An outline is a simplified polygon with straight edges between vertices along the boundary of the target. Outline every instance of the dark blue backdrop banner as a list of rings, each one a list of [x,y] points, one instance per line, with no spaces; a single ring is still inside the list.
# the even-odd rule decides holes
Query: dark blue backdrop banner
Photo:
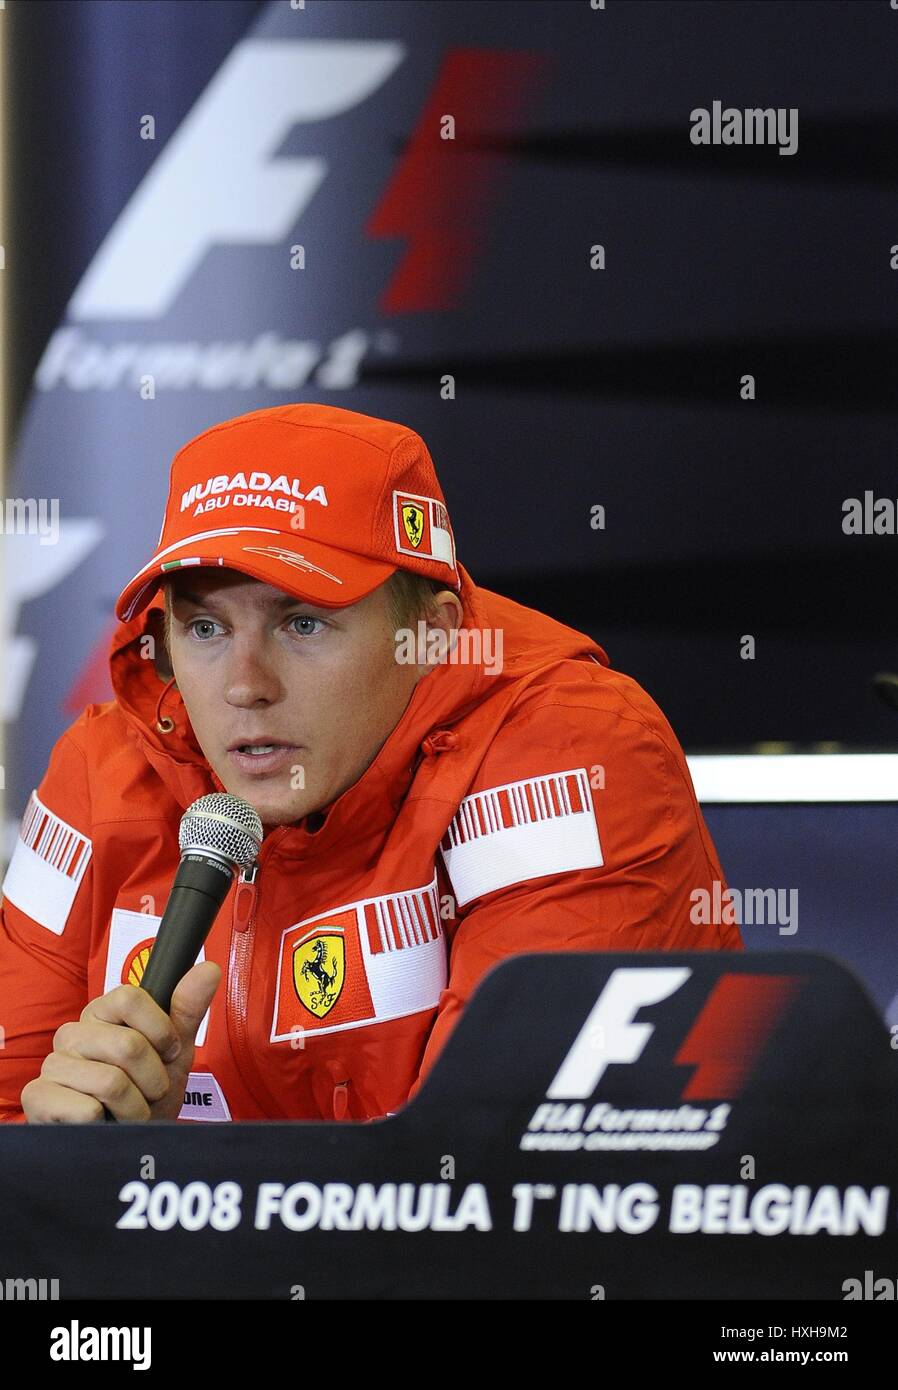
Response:
[[[246,3],[241,0],[82,0],[33,7],[28,73],[45,93],[48,129],[12,118],[20,172],[33,149],[44,211],[34,225],[69,292],[41,344],[7,479],[10,496],[58,500],[59,536],[5,535],[10,634],[2,696],[8,728],[7,837],[60,734],[88,703],[110,697],[106,662],[116,594],[157,543],[171,455],[192,435],[233,414],[292,400],[324,401],[410,424],[429,441],[454,522],[460,559],[477,579],[588,631],[657,698],[688,749],[781,738],[887,744],[896,716],[873,700],[868,677],[893,665],[890,536],[844,534],[843,499],[894,493],[894,283],[894,47],[898,16],[885,4],[589,4],[586,0]],[[796,112],[793,138],[762,146],[695,143],[690,112],[716,105]],[[739,659],[743,634],[758,637],[758,661]],[[30,286],[34,314],[43,303],[39,268]]]

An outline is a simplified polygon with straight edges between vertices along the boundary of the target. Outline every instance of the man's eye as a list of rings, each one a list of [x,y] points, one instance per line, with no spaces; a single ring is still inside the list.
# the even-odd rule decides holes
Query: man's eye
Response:
[[[193,634],[196,639],[202,641],[206,640],[206,637],[200,634],[197,629],[201,627],[210,628],[219,626],[213,620],[196,618],[190,621],[186,624],[187,631]]]
[[[204,618],[195,618],[185,624],[186,629],[197,641],[205,641],[216,635],[214,629],[222,626],[213,620]],[[315,636],[328,625],[323,620],[309,615],[295,615],[287,621],[290,625],[303,623],[313,625],[303,630],[294,629],[295,635],[308,636]]]
[[[300,623],[320,624],[322,629],[325,625],[324,620],[308,615],[295,615],[289,620],[289,624]],[[297,635],[309,636],[316,635],[318,633],[307,630],[303,632],[297,632]]]

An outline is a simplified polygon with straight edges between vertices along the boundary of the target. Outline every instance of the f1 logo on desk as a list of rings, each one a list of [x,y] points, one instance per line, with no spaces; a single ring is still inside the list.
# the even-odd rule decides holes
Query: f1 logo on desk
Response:
[[[797,977],[737,973],[721,975],[673,1060],[678,1065],[694,1065],[695,1069],[681,1092],[683,1099],[735,1097],[742,1091],[759,1054],[799,986]],[[653,1023],[632,1021],[639,1009],[664,1002],[681,988],[693,973],[688,967],[615,969],[606,983],[546,1093],[549,1099],[586,1099],[592,1095],[609,1064],[632,1064],[639,1059],[655,1029]]]
[[[694,1067],[674,1106],[620,1109],[603,1099],[588,1103],[609,1065],[631,1065],[639,1061],[656,1027],[653,1023],[633,1020],[641,1009],[661,1004],[682,989],[694,972],[685,966],[616,968],[607,980],[518,1144],[521,1150],[704,1151],[716,1146],[732,1111],[731,1099],[741,1093],[761,1052],[800,985],[799,976],[728,973],[720,975],[672,1060],[675,1065]],[[714,1104],[691,1105],[694,1099]]]

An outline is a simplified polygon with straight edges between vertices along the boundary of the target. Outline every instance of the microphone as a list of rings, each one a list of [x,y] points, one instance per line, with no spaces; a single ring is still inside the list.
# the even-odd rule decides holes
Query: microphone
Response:
[[[179,839],[182,858],[139,985],[168,1013],[175,988],[185,973],[194,963],[233,881],[234,870],[248,868],[256,861],[264,834],[259,816],[249,802],[228,793],[211,793],[198,798],[185,812],[180,822]],[[115,1117],[104,1107],[104,1120],[115,1122]]]
[[[189,807],[180,821],[179,838],[181,860],[140,985],[168,1013],[172,995],[183,974],[193,965],[231,885],[235,869],[249,868],[256,860],[263,836],[261,821],[255,810],[245,800],[227,793],[212,793],[199,798]]]

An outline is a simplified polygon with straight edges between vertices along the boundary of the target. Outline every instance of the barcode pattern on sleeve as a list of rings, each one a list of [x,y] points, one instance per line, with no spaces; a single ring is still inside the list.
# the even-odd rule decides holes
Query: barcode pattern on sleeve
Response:
[[[479,791],[464,798],[445,833],[440,848],[459,906],[502,887],[556,873],[604,865],[586,768],[582,767],[520,780]]]
[[[34,790],[29,798],[21,823],[17,840],[0,892],[3,897],[43,927],[57,935],[64,931],[79,887],[92,853],[92,841],[45,806]]]

